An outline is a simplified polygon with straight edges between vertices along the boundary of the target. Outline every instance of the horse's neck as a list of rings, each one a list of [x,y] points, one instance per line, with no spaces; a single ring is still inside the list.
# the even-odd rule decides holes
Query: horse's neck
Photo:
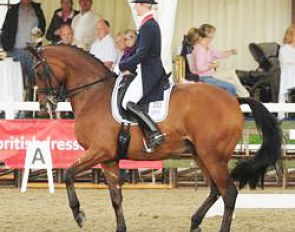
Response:
[[[84,54],[72,48],[68,47],[64,47],[64,55],[60,56],[60,54],[57,59],[61,59],[66,66],[67,70],[66,77],[66,88],[71,92],[71,90],[76,89],[75,91],[70,94],[70,99],[75,115],[86,114],[92,112],[92,108],[95,107],[101,108],[106,106],[105,102],[110,102],[112,90],[114,85],[114,79],[109,71],[104,66],[102,62],[97,62],[94,58]],[[56,48],[52,46],[52,52],[57,53],[61,51],[60,49],[56,50]],[[100,80],[107,78],[107,79],[100,82],[96,82]],[[65,58],[67,57],[71,57],[71,59]],[[77,88],[82,88],[78,90]]]
[[[91,114],[91,113],[96,111],[96,109],[100,111],[106,112],[110,111],[110,105],[113,87],[114,85],[114,81],[111,77],[110,79],[105,81],[94,84],[91,86],[85,89],[79,90],[74,94],[70,97],[70,100],[75,116],[85,115],[86,114]]]

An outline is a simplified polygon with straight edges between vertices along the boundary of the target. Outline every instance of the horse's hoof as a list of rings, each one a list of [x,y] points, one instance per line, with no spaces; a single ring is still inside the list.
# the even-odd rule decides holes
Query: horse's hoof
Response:
[[[198,227],[198,228],[193,229],[189,232],[201,232],[202,231],[201,228]]]
[[[79,214],[77,215],[75,219],[79,227],[81,228],[83,227],[86,220],[86,216],[83,210],[80,210]]]
[[[127,231],[126,228],[122,228],[124,229],[117,229],[117,231],[115,232],[126,232]]]

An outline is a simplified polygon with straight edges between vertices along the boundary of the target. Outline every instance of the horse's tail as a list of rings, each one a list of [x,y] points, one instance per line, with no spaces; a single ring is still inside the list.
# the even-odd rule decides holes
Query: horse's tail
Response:
[[[257,101],[252,98],[238,98],[239,104],[248,104],[252,111],[258,130],[262,132],[263,142],[261,146],[256,155],[247,160],[241,162],[232,170],[231,175],[233,179],[239,182],[239,187],[242,188],[248,183],[251,188],[255,188],[261,178],[262,187],[265,174],[269,166],[274,166],[277,172],[282,170],[281,155],[282,133],[280,128],[276,119],[266,108],[263,104]]]

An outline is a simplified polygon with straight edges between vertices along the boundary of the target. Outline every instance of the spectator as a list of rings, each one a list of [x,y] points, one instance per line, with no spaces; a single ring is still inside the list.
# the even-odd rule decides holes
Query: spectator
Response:
[[[75,10],[73,10],[73,0],[60,0],[60,5],[61,7],[54,12],[51,22],[46,34],[46,38],[54,44],[58,43],[60,40],[60,27],[65,24],[71,25],[73,17],[79,13],[79,11]]]
[[[95,40],[96,38],[95,31],[97,24],[99,20],[99,16],[91,10],[92,4],[92,0],[79,0],[80,9],[80,13],[74,17],[73,21],[72,22],[72,27],[74,31],[74,39],[77,44],[77,46],[87,51],[89,51],[92,44]]]
[[[195,62],[195,58],[194,58],[192,53],[194,48],[197,44],[199,36],[198,29],[196,28],[192,28],[188,31],[187,35],[184,36],[183,45],[181,53],[185,60],[186,70],[185,78],[190,81],[201,82],[214,85],[215,86],[219,87],[228,91],[231,95],[236,96],[236,90],[234,85],[230,83],[225,81],[219,80],[211,76],[201,76],[201,77],[197,74],[196,69],[194,64]]]
[[[117,33],[115,38],[115,42],[118,53],[118,59],[116,65],[114,67],[114,72],[118,74],[120,73],[119,68],[119,62],[124,52],[125,47],[126,49],[126,44],[124,38],[124,31],[120,31],[118,32]]]
[[[198,33],[198,29],[194,27],[192,28],[191,28],[185,36],[182,42],[182,47],[181,54],[179,55],[183,56],[183,57],[185,61],[185,78],[190,81],[199,81],[199,77],[198,75],[193,73],[193,69],[194,67],[192,63],[192,53],[194,45],[197,43],[197,40],[199,36]]]
[[[119,31],[116,35],[115,41],[117,49],[119,54],[119,58],[121,58],[122,54],[123,56],[124,50],[126,48],[126,44],[124,38],[124,31]]]
[[[137,32],[135,30],[131,29],[128,29],[124,31],[124,36],[125,48],[123,52],[123,54],[120,59],[120,62],[124,62],[130,57],[136,53],[136,48]]]
[[[107,20],[101,19],[100,19],[97,24],[97,37],[96,41],[92,44],[90,51],[90,54],[94,55],[97,58],[101,60],[104,64],[104,65],[110,69],[113,69],[113,66],[116,62],[118,58],[118,53],[116,48],[115,43],[110,34],[110,24]]]
[[[32,56],[29,51],[25,49],[28,43],[32,42],[33,35],[41,37],[44,34],[46,25],[44,15],[39,3],[36,3],[30,0],[21,0],[20,3],[13,5],[9,8],[3,25],[2,32],[2,44],[4,49],[12,54],[13,58],[20,61],[22,66],[24,87],[26,91],[25,100],[33,100],[33,87],[34,81],[32,67]]]
[[[288,90],[295,87],[295,25],[293,25],[288,28],[285,33],[283,41],[283,45],[281,47],[279,51],[279,59],[281,70],[280,88],[279,95],[279,102],[282,103],[286,102],[287,98]]]
[[[214,50],[211,46],[212,41],[214,37],[216,31],[215,27],[209,24],[203,24],[199,29],[199,36],[198,41],[193,50],[193,58],[194,68],[195,68],[194,72],[200,76],[211,77],[224,81],[231,83],[235,86],[237,93],[238,97],[249,97],[249,93],[245,87],[241,83],[239,79],[234,71],[218,72],[215,71],[219,66],[218,60],[227,58],[232,55],[236,55],[237,51],[234,49],[226,51],[220,51]]]
[[[73,33],[74,35],[72,27],[69,25],[65,24],[61,26],[59,30],[60,41],[57,43],[62,44],[69,45],[73,45]]]

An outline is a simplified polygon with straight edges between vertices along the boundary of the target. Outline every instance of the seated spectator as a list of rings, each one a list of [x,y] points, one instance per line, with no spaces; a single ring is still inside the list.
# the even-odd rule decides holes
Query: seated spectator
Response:
[[[74,39],[77,46],[87,51],[89,51],[91,46],[95,40],[96,38],[96,34],[95,34],[97,23],[98,22],[100,18],[96,13],[91,10],[92,4],[92,0],[79,0],[80,9],[80,13],[74,17],[74,18],[71,25],[74,31]]]
[[[182,47],[181,54],[179,55],[183,56],[183,57],[185,61],[185,79],[189,80],[190,81],[199,81],[199,77],[198,75],[193,73],[192,54],[193,48],[197,41],[198,37],[198,29],[194,27],[192,27],[184,37],[183,41],[182,42]]]
[[[110,24],[107,20],[101,19],[100,19],[97,24],[97,37],[96,41],[92,44],[90,51],[90,54],[94,55],[97,58],[101,60],[104,64],[104,65],[110,69],[112,69],[118,58],[118,52],[116,48],[115,43],[110,34]]]
[[[116,33],[115,42],[118,53],[118,59],[113,71],[118,74],[119,74],[120,70],[119,72],[119,62],[124,52],[125,47],[126,49],[126,44],[124,38],[124,31],[120,31]]]
[[[124,38],[124,31],[119,31],[116,35],[115,41],[118,52],[119,58],[120,59],[124,52],[125,47],[126,49],[126,44]]]
[[[283,41],[283,45],[281,47],[279,51],[279,59],[281,70],[280,86],[279,97],[279,102],[281,103],[285,103],[287,99],[288,91],[290,89],[295,87],[295,25],[293,25],[288,28],[285,33]]]
[[[60,42],[59,40],[58,44],[73,45],[73,30],[71,26],[66,24],[65,24],[61,26],[59,30]]]
[[[237,51],[234,49],[226,51],[218,51],[213,49],[211,45],[213,39],[216,31],[215,27],[209,24],[204,24],[198,29],[199,37],[197,43],[194,47],[193,51],[193,55],[194,61],[193,60],[195,70],[193,71],[197,74],[202,77],[213,77],[217,79],[231,83],[235,86],[237,93],[238,97],[249,97],[249,93],[245,87],[241,83],[235,72],[236,71],[217,72],[215,71],[219,66],[218,60],[228,58],[229,56],[237,54]]]
[[[70,25],[71,25],[73,17],[79,13],[79,11],[75,10],[74,11],[72,7],[73,5],[73,1],[71,0],[61,0],[60,3],[61,8],[57,9],[54,13],[49,27],[46,34],[46,38],[54,44],[58,43],[60,40],[60,27],[65,24]]]
[[[131,29],[127,29],[124,33],[125,49],[124,49],[122,57],[120,58],[120,62],[123,62],[130,57],[135,54],[136,50],[136,46],[137,32],[135,30]]]
[[[191,28],[188,33],[184,36],[183,45],[181,53],[185,60],[186,70],[185,78],[190,81],[201,82],[214,85],[215,86],[219,87],[228,91],[231,95],[236,96],[236,90],[233,84],[213,78],[212,76],[199,76],[196,72],[195,63],[195,59],[192,54],[194,46],[196,45],[199,37],[197,28]]]

